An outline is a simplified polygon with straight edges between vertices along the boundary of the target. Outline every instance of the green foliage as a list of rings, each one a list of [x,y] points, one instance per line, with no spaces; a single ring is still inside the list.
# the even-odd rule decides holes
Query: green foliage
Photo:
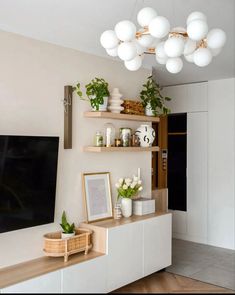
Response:
[[[170,101],[171,99],[172,98],[162,96],[161,91],[162,89],[159,84],[158,84],[153,80],[152,76],[148,76],[146,84],[143,84],[143,88],[141,92],[140,93],[140,97],[142,101],[143,106],[146,107],[148,103],[149,103],[153,112],[155,116],[164,114],[165,115],[169,113],[170,113],[170,109],[168,109],[165,105],[165,101]]]
[[[91,106],[97,110],[99,110],[99,105],[104,103],[104,97],[108,97],[110,94],[108,88],[108,83],[102,78],[97,78],[97,76],[94,80],[93,78],[90,83],[86,85],[85,85],[87,97],[91,104]],[[81,87],[80,83],[76,83],[78,84],[74,87],[73,86],[73,91],[75,91],[80,98],[85,100],[87,99],[83,98],[83,94],[80,87]]]
[[[67,220],[66,216],[65,211],[63,211],[62,218],[60,226],[62,227],[63,231],[63,233],[73,233],[75,230],[75,226],[73,222],[71,225],[67,222]]]

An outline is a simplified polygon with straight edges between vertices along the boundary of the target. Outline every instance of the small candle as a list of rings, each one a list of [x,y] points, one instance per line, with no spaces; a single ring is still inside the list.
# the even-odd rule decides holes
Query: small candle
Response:
[[[107,147],[111,146],[111,129],[109,126],[106,130],[106,145]]]
[[[140,181],[140,168],[138,168],[138,178]]]

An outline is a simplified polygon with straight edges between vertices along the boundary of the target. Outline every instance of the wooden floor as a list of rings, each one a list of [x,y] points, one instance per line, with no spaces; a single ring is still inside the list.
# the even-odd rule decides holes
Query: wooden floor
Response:
[[[205,293],[203,294],[210,293],[219,293],[223,294],[226,293],[230,293],[235,294],[233,291],[226,289],[213,285],[205,283],[192,279],[162,271],[149,276],[117,290],[113,293]]]

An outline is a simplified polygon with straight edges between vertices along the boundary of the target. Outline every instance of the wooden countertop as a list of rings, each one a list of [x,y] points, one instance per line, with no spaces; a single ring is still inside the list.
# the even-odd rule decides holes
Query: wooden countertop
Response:
[[[94,251],[91,251],[86,255],[83,253],[74,254],[70,256],[68,262],[64,262],[64,257],[43,257],[26,262],[0,269],[0,289],[4,288],[8,286],[16,284],[21,282],[27,280],[34,278],[38,276],[44,275],[50,272],[56,271],[61,269],[93,259],[105,255]]]
[[[91,225],[93,227],[99,227],[106,228],[106,229],[115,227],[128,224],[135,222],[141,221],[157,217],[168,214],[172,214],[169,212],[160,212],[158,211],[154,213],[141,216],[133,215],[131,217],[127,218],[122,218],[118,220],[114,219],[109,219],[102,221],[97,222],[93,222],[88,225]],[[88,224],[86,223],[82,223],[81,226],[86,225]]]

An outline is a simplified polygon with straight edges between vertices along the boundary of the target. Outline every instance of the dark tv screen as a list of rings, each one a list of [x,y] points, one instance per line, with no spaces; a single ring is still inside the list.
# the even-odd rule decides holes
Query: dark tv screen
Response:
[[[1,135],[0,138],[0,233],[46,224],[54,222],[55,201],[56,191],[57,168],[59,137],[19,136],[6,136]]]

